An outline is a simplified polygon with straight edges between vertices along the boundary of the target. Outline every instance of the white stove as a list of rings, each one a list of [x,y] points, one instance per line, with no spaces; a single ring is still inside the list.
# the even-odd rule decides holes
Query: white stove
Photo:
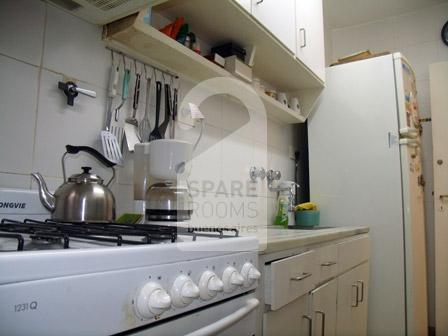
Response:
[[[252,237],[239,237],[237,230],[180,228],[145,224],[130,225],[109,223],[90,224],[61,223],[45,219],[50,216],[41,205],[37,193],[33,191],[0,189],[0,252],[0,335],[186,335],[254,335],[255,331],[257,300],[254,293],[260,274],[257,269],[258,257],[258,240]]]

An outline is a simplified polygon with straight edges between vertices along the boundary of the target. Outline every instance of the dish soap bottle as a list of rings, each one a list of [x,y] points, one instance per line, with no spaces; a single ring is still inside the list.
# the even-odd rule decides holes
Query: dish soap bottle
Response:
[[[289,200],[289,196],[287,195],[283,192],[279,192],[278,200],[277,205],[277,214],[275,218],[274,225],[279,225],[284,227],[288,226],[288,217],[289,205],[290,201]]]

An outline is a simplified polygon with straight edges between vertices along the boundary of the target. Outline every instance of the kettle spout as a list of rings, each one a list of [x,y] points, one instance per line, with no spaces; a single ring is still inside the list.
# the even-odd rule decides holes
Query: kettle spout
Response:
[[[31,176],[35,179],[38,184],[39,196],[41,202],[44,206],[46,208],[51,212],[55,210],[55,199],[54,195],[49,192],[47,185],[44,179],[40,173],[32,173]]]

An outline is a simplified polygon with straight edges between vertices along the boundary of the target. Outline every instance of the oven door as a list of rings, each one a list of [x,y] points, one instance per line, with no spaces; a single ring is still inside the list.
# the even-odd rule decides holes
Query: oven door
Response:
[[[141,336],[173,336],[177,335],[200,336],[209,336],[213,335],[228,336],[251,336],[255,335],[257,315],[257,309],[259,302],[254,293],[235,298],[225,302],[206,307],[178,318],[171,319],[154,326],[148,326],[148,328],[126,333],[126,335]]]

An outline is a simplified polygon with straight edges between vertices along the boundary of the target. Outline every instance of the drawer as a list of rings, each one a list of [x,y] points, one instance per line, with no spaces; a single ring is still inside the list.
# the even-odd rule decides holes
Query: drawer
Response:
[[[338,246],[338,272],[341,273],[356,266],[369,259],[370,247],[370,242],[368,236],[363,236],[355,238],[339,243]]]
[[[305,253],[273,262],[267,268],[265,293],[266,303],[271,305],[271,310],[276,310],[289,303],[312,290],[317,282],[318,278],[317,255],[316,251],[312,250]]]
[[[319,271],[318,282],[322,283],[331,278],[337,276],[338,272],[338,244],[333,244],[331,245],[325,246],[318,249],[316,251],[318,255],[318,265]]]

